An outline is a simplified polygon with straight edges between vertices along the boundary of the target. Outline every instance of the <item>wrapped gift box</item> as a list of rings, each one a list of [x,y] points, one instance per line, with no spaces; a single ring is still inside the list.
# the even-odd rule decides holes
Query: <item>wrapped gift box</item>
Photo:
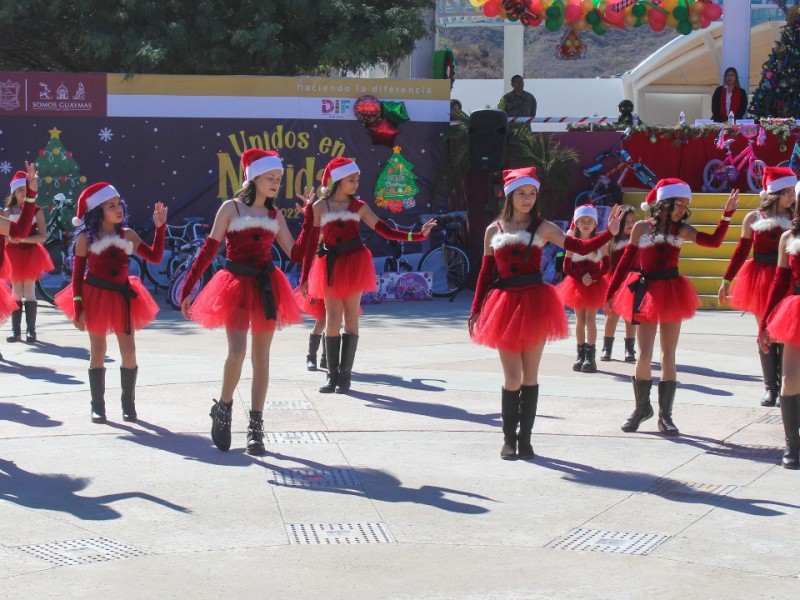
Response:
[[[379,275],[380,282],[379,289],[381,302],[430,300],[433,295],[431,290],[432,282],[432,276],[430,272],[384,272]]]

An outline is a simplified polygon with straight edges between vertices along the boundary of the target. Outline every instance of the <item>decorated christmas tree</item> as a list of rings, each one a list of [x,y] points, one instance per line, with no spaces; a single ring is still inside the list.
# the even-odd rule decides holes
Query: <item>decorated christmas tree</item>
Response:
[[[787,22],[782,30],[780,39],[776,43],[771,54],[763,66],[761,82],[754,92],[749,112],[755,117],[800,118],[800,95],[797,90],[800,83],[800,8],[794,7],[787,10]]]
[[[39,204],[45,206],[50,204],[56,194],[60,193],[75,204],[81,192],[86,187],[86,178],[80,174],[79,164],[74,160],[71,152],[66,149],[60,139],[61,131],[54,127],[49,132],[51,137],[44,149],[39,150],[39,155],[36,161],[36,166],[40,176],[39,187]]]
[[[392,212],[398,212],[415,206],[414,196],[419,192],[416,182],[417,178],[413,171],[413,165],[400,154],[401,147],[395,145],[392,155],[378,177],[375,188],[376,206],[385,207]]]

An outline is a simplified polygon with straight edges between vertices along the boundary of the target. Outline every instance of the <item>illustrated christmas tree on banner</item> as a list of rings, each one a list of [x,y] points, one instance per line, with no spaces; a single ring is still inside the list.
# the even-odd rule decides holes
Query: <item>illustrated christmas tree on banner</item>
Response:
[[[51,204],[55,195],[61,193],[69,200],[76,204],[79,196],[86,185],[86,178],[80,174],[80,169],[71,152],[66,149],[60,139],[61,131],[55,127],[49,131],[51,137],[44,149],[39,150],[39,155],[36,161],[36,166],[39,173],[39,204],[45,206]]]
[[[413,171],[413,165],[400,154],[401,147],[394,145],[392,155],[379,175],[375,187],[376,206],[387,208],[389,211],[397,213],[415,206],[414,196],[419,192],[416,182],[417,178]]]
[[[754,92],[749,112],[755,117],[800,118],[800,96],[797,92],[800,81],[800,8],[795,7],[787,10],[787,22],[782,30],[780,39],[776,43],[772,52],[762,68],[762,76],[760,84]]]

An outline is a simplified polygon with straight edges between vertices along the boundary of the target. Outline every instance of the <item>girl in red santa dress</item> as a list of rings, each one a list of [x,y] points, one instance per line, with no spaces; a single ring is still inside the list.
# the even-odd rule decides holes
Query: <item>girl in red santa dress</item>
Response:
[[[29,230],[19,237],[9,236],[5,247],[7,278],[12,284],[13,294],[18,298],[17,307],[12,314],[12,335],[7,338],[8,342],[21,342],[21,331],[22,309],[24,305],[26,321],[26,342],[31,343],[36,341],[37,303],[35,293],[35,283],[43,274],[52,270],[54,266],[42,243],[46,238],[46,224],[44,214],[37,205],[33,223]],[[18,220],[25,198],[26,179],[27,175],[24,171],[18,171],[11,182],[9,195],[5,202],[5,206],[2,215],[12,220]]]
[[[743,220],[741,236],[724,276],[719,291],[719,303],[729,301],[732,306],[753,314],[758,322],[763,317],[767,298],[778,260],[778,245],[783,232],[791,228],[792,209],[795,201],[795,186],[798,180],[793,171],[785,167],[765,167],[763,179],[763,189],[760,194],[762,201],[758,209],[747,214]],[[765,391],[761,401],[761,406],[776,406],[780,392],[781,344],[773,343],[765,353],[759,348]],[[748,259],[752,247],[754,256]]]
[[[74,237],[74,258],[72,283],[56,295],[55,303],[75,325],[79,330],[88,332],[90,341],[90,360],[88,372],[91,398],[91,419],[93,423],[106,423],[105,394],[105,360],[107,348],[107,334],[114,333],[117,339],[122,363],[120,368],[122,417],[124,421],[136,421],[135,388],[138,370],[134,332],[153,321],[159,308],[138,277],[128,275],[129,255],[134,252],[149,262],[158,263],[162,259],[168,208],[160,202],[154,205],[153,220],[156,227],[153,244],[149,246],[142,241],[136,232],[125,226],[127,221],[127,206],[116,189],[110,183],[98,182],[88,187],[80,194],[73,224],[77,227]]]
[[[565,278],[556,289],[564,305],[574,310],[576,319],[577,359],[573,365],[573,371],[591,373],[596,372],[596,339],[597,335],[596,318],[597,312],[604,304],[608,282],[604,275],[610,270],[610,258],[606,246],[585,255],[581,255],[566,251],[563,266]],[[572,236],[582,240],[590,239],[597,234],[597,209],[589,204],[576,207],[574,212],[571,229],[567,232],[567,236]]]
[[[473,342],[498,349],[504,377],[501,399],[504,442],[501,452],[502,459],[533,458],[534,454],[530,439],[538,404],[538,369],[546,341],[567,338],[568,328],[564,306],[555,288],[542,280],[541,265],[542,248],[548,241],[576,255],[586,255],[598,250],[618,232],[620,225],[620,207],[612,208],[607,231],[588,240],[565,235],[559,227],[539,217],[535,208],[540,184],[534,167],[503,171],[505,200],[499,219],[487,227],[484,242],[484,253],[468,325]]]
[[[401,241],[421,241],[428,236],[436,221],[431,219],[423,225],[420,232],[403,232],[390,227],[377,217],[365,202],[355,198],[359,183],[360,170],[353,160],[339,157],[332,160],[327,164],[322,177],[321,197],[313,206],[315,234],[311,237],[316,240],[321,229],[320,248],[311,265],[307,293],[314,298],[324,298],[326,313],[326,334],[325,338],[328,372],[326,383],[318,390],[322,393],[346,393],[350,390],[352,369],[359,337],[358,319],[362,292],[376,291],[376,277],[372,255],[360,238],[359,225],[361,220],[385,239]],[[345,333],[339,335],[343,324]]]
[[[660,329],[661,365],[662,377],[658,387],[659,399],[658,429],[665,435],[674,436],[680,434],[672,419],[672,411],[677,383],[675,356],[682,321],[692,317],[701,302],[690,281],[678,273],[678,263],[682,244],[687,240],[706,247],[719,247],[723,242],[731,217],[738,204],[738,190],[734,190],[725,204],[723,215],[713,234],[699,232],[685,221],[690,217],[689,206],[692,194],[688,184],[678,178],[663,179],[651,190],[642,206],[643,210],[650,211],[650,218],[634,224],[629,243],[617,267],[607,294],[607,308],[612,308],[617,313],[639,324],[637,336],[639,353],[633,379],[635,410],[621,427],[624,432],[636,432],[641,422],[654,416],[650,401],[651,381],[651,363],[656,332]],[[641,272],[630,272],[638,259],[640,263]]]
[[[210,413],[212,420],[211,437],[216,447],[224,452],[230,449],[233,394],[240,379],[247,348],[248,331],[251,331],[251,357],[253,373],[246,452],[252,455],[263,455],[265,451],[263,440],[263,409],[268,391],[270,349],[275,330],[302,321],[300,311],[294,299],[290,283],[282,271],[274,266],[271,257],[271,247],[276,240],[294,262],[302,263],[302,252],[312,245],[295,244],[284,217],[274,204],[280,188],[284,169],[278,152],[248,149],[241,156],[244,185],[234,198],[223,203],[217,213],[211,232],[190,270],[181,293],[183,314],[207,328],[226,327],[228,352],[223,371],[222,387],[219,401],[215,401]],[[216,272],[194,300],[191,296],[192,290],[215,257],[224,238],[226,245],[226,267]]]
[[[791,228],[782,235],[779,243],[777,268],[770,288],[759,330],[759,342],[762,352],[766,352],[772,343],[782,343],[784,346],[782,358],[782,382],[780,404],[786,444],[782,462],[783,467],[790,469],[800,469],[800,203],[795,202]],[[800,184],[796,184],[795,197],[800,196]]]
[[[14,317],[20,308],[17,296],[11,292],[6,282],[10,274],[10,266],[7,257],[7,249],[13,244],[5,243],[5,237],[16,240],[25,237],[30,229],[38,209],[35,203],[38,190],[38,174],[33,163],[26,163],[26,171],[18,171],[14,176],[11,187],[11,195],[21,206],[21,211],[14,220],[0,214],[0,236],[5,236],[0,238],[0,285],[0,323],[4,322],[10,315]]]
[[[610,270],[605,276],[610,285],[614,271],[620,260],[629,241],[632,229],[636,221],[634,206],[623,206],[622,226],[620,232],[608,243],[607,250],[610,256]],[[606,309],[603,344],[600,361],[611,361],[615,332],[620,316],[612,310]],[[636,362],[635,347],[635,337],[636,327],[628,319],[624,319],[625,326],[624,349],[624,362]],[[632,268],[639,268],[635,264]]]

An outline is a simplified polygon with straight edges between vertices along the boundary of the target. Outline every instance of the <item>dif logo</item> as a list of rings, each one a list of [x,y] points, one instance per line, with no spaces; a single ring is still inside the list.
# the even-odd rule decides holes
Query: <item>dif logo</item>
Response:
[[[322,109],[322,114],[332,116],[343,115],[349,111],[353,100],[347,99],[322,99],[321,103]]]

